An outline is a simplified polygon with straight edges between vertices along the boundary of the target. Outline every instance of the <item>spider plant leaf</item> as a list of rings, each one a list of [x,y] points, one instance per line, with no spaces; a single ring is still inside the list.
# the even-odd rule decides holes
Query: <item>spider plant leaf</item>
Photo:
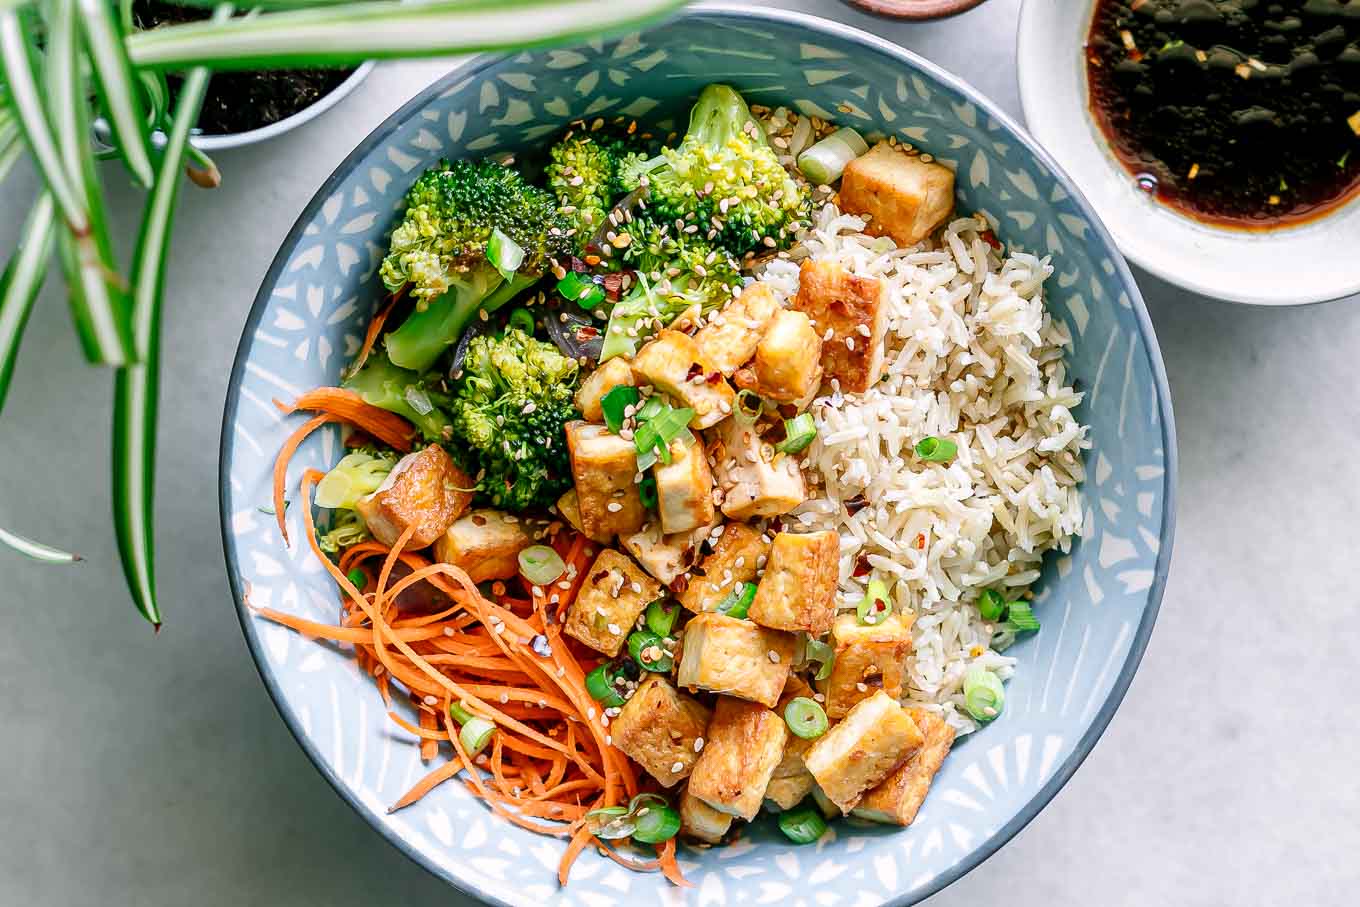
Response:
[[[285,68],[322,65],[352,65],[370,59],[416,57],[529,47],[549,43],[578,42],[643,24],[682,5],[683,0],[431,0],[409,4],[396,0],[373,0],[332,5],[313,3],[302,9],[264,13],[252,19],[240,18],[221,24],[195,22],[163,27],[130,35],[126,43],[133,66],[165,70],[205,64],[217,69]]]
[[[9,548],[34,560],[50,564],[68,564],[77,562],[82,560],[81,556],[63,551],[32,540],[0,528],[0,543]]]
[[[113,132],[120,155],[135,178],[143,187],[149,187],[154,177],[151,157],[143,90],[127,59],[122,28],[107,0],[78,0],[81,26],[88,54],[103,103],[104,112]]]
[[[88,213],[81,195],[63,168],[34,74],[29,37],[19,10],[0,8],[0,58],[9,92],[9,105],[19,122],[27,145],[39,172],[69,228],[76,233],[86,233],[89,228]]]
[[[150,195],[147,200],[133,262],[133,336],[139,364],[120,369],[114,378],[113,499],[115,531],[126,581],[139,612],[158,629],[161,623],[155,580],[153,516],[160,354],[160,326],[165,265],[173,215],[189,133],[197,121],[209,82],[209,70],[198,66],[185,76]],[[224,22],[231,13],[230,5],[220,4],[212,21]]]
[[[11,168],[23,154],[25,149],[21,138],[18,133],[17,127],[7,131],[0,127],[0,183],[4,180]]]
[[[21,243],[0,279],[0,411],[2,411],[13,373],[21,337],[46,274],[52,248],[55,220],[54,206],[50,195],[44,192],[35,203],[22,232]]]

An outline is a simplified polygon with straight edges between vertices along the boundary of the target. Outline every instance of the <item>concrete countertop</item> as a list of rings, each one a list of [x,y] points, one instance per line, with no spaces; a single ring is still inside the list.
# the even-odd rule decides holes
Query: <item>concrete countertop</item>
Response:
[[[258,283],[295,217],[330,171],[369,130],[453,63],[383,64],[357,92],[315,123],[265,145],[220,155],[225,181],[219,192],[184,191],[169,269],[157,514],[161,597],[168,625],[156,639],[128,603],[111,537],[109,510],[110,375],[82,365],[57,280],[44,292],[28,330],[0,435],[0,524],[84,553],[88,561],[74,568],[43,568],[2,551],[0,663],[0,903],[60,907],[83,905],[354,905],[463,902],[386,843],[332,792],[279,721],[246,651],[229,597],[217,525],[217,449],[226,382],[238,337]],[[1201,299],[1137,271],[1170,373],[1181,442],[1181,507],[1173,569],[1153,641],[1125,703],[1085,766],[1033,824],[991,860],[928,903],[935,905],[1351,905],[1360,886],[1360,790],[1356,770],[1360,701],[1354,692],[1360,648],[1360,536],[1353,527],[1360,508],[1360,398],[1354,364],[1360,345],[1360,299],[1293,310],[1256,309]],[[786,4],[850,22],[912,48],[964,77],[1019,118],[1013,47],[1018,0],[993,0],[956,19],[917,26],[870,18],[831,0]],[[21,176],[0,192],[0,249],[12,248],[34,184]],[[112,205],[135,212],[141,203],[111,167]],[[131,218],[119,233],[131,244]]]

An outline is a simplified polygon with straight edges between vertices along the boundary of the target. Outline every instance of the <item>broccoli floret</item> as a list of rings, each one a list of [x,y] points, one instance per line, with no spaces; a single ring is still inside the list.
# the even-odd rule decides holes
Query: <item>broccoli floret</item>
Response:
[[[786,247],[791,243],[796,227],[809,211],[809,195],[785,170],[740,94],[729,86],[716,84],[705,87],[691,112],[689,129],[677,149],[664,149],[652,159],[629,158],[621,167],[620,182],[625,189],[646,187],[649,216],[660,223],[680,222],[697,226],[699,232],[738,257],[761,246]]]
[[[601,361],[618,356],[634,356],[640,342],[696,305],[706,315],[727,303],[742,287],[739,265],[727,252],[691,234],[673,232],[666,226],[636,219],[627,229],[631,241],[620,254],[621,261],[636,272],[637,280],[630,293],[612,307],[601,353]]]
[[[361,369],[343,382],[343,387],[353,390],[367,403],[402,416],[412,422],[428,441],[442,442],[448,439],[451,430],[449,417],[438,404],[440,395],[414,372],[394,366],[386,354],[375,352],[368,359]]]
[[[520,174],[495,162],[445,161],[425,172],[407,192],[405,217],[394,232],[380,271],[385,284],[393,293],[408,284],[416,306],[400,327],[386,337],[386,347],[393,364],[419,372],[427,370],[448,347],[456,343],[470,320],[481,310],[491,311],[509,301],[542,277],[554,259],[570,253],[569,222],[559,213],[555,196],[526,182]],[[498,263],[512,272],[506,277],[491,259],[497,243],[511,252]],[[506,239],[522,252],[522,259],[514,265],[514,251]]]
[[[579,364],[549,344],[537,340],[513,327],[499,337],[481,335],[470,340],[461,375],[453,384],[451,407],[453,437],[447,448],[464,471],[476,477],[479,500],[495,507],[515,511],[548,506],[571,486],[571,472],[564,430],[565,422],[581,417],[573,404]]]
[[[563,206],[562,213],[571,219],[576,231],[573,237],[577,251],[582,252],[603,226],[614,202],[629,190],[622,188],[620,172],[625,163],[651,159],[656,150],[649,134],[639,130],[635,122],[611,124],[588,132],[584,123],[574,124],[572,130],[550,150],[550,162],[546,170],[548,184]]]

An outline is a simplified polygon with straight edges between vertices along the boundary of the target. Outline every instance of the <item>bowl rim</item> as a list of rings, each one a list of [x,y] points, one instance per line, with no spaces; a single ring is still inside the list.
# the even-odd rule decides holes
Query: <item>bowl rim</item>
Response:
[[[1125,286],[1148,360],[1160,414],[1163,457],[1163,515],[1156,564],[1145,607],[1124,662],[1105,699],[1069,755],[1025,805],[964,859],[933,877],[925,887],[897,894],[883,903],[889,907],[906,907],[936,894],[981,864],[1026,827],[1066,784],[1093,749],[1122,702],[1145,653],[1162,602],[1175,535],[1178,462],[1175,425],[1168,379],[1152,322],[1132,274],[1114,240],[1071,178],[1020,124],[968,82],[910,50],[858,28],[802,12],[722,2],[699,2],[670,17],[718,15],[760,24],[774,22],[830,36],[887,55],[924,72],[968,98],[986,115],[1010,130],[1027,150],[1048,167],[1110,251],[1116,275]],[[389,116],[360,141],[316,191],[284,239],[262,282],[244,325],[229,380],[219,444],[219,519],[230,588],[246,645],[277,712],[312,763],[340,797],[401,853],[458,891],[481,902],[504,907],[516,906],[476,887],[474,883],[440,867],[383,822],[381,816],[349,791],[305,731],[284,708],[285,698],[262,650],[262,642],[251,630],[252,617],[236,565],[239,561],[229,507],[233,425],[241,399],[239,392],[256,331],[270,302],[270,289],[282,273],[291,252],[327,200],[365,157],[451,85],[473,78],[510,55],[498,53],[474,56],[425,88]]]
[[[1115,241],[1120,253],[1148,272],[1172,284],[1210,299],[1262,307],[1287,308],[1314,305],[1343,300],[1360,293],[1360,277],[1337,293],[1328,290],[1326,295],[1284,296],[1277,292],[1226,291],[1219,287],[1194,279],[1154,256],[1140,254],[1135,248]],[[1015,43],[1018,94],[1028,130],[1033,117],[1032,113],[1046,96],[1041,75],[1026,63],[1042,51],[1052,50],[1055,44],[1050,35],[1033,24],[1039,3],[1034,0],[1022,0],[1018,16]],[[1355,205],[1360,205],[1360,200],[1352,200],[1312,221],[1295,226],[1300,229],[1307,229]],[[1228,235],[1239,232],[1202,223],[1178,214],[1187,224],[1186,229],[1203,229]],[[1084,124],[1098,136],[1103,135],[1088,107],[1083,107],[1081,117]],[[1098,0],[1080,0],[1080,16],[1089,23]],[[1112,236],[1125,234],[1116,218],[1113,229],[1107,228]],[[1036,142],[1040,141],[1038,135],[1032,135]],[[1111,166],[1118,165],[1110,158]]]

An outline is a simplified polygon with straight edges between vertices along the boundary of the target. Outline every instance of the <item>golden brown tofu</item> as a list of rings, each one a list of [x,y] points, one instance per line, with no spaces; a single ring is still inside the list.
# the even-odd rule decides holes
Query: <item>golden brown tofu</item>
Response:
[[[814,741],[801,738],[790,733],[781,761],[776,767],[766,790],[765,798],[783,810],[792,809],[810,794],[815,784],[815,780],[804,764],[804,756]]]
[[[645,570],[663,584],[669,586],[699,559],[699,544],[708,536],[715,523],[705,524],[690,531],[666,535],[661,532],[660,523],[652,519],[638,533],[619,537],[619,543]]]
[[[867,153],[852,161],[845,167],[839,192],[840,208],[847,212],[870,216],[864,232],[877,236],[890,235],[900,247],[911,247],[927,237],[949,217],[954,208],[954,173],[939,163],[929,163],[886,142],[880,142]]]
[[[669,534],[685,532],[712,523],[715,513],[713,498],[713,478],[704,449],[697,442],[687,443],[678,439],[670,443],[671,464],[664,464],[658,461],[653,467],[656,486],[659,518],[663,532]]]
[[[476,509],[455,521],[435,543],[435,557],[438,561],[457,566],[464,570],[474,582],[514,577],[518,572],[518,553],[531,544],[531,538],[523,522],[518,518],[492,509]]]
[[[637,472],[636,449],[634,443],[610,432],[605,427],[580,421],[568,422],[565,428],[582,531],[594,540],[607,539],[617,534],[630,534],[638,531],[642,526],[646,516],[634,478]]]
[[[878,381],[882,370],[883,340],[886,329],[886,317],[882,285],[878,278],[855,276],[837,262],[806,260],[800,268],[800,287],[792,306],[809,316],[822,339],[821,364],[826,380],[836,379],[842,392],[863,393]]]
[[[409,527],[414,532],[404,546],[409,551],[431,546],[468,508],[472,499],[472,480],[461,471],[442,447],[432,444],[426,449],[408,454],[398,462],[380,488],[356,503],[356,509],[375,539],[392,547]]]
[[[835,613],[835,596],[839,565],[840,540],[836,531],[825,531],[801,534],[781,532],[774,537],[768,562],[749,611],[750,619],[767,627],[789,631],[805,631],[814,637],[821,637],[831,630]]]
[[[686,624],[676,674],[678,685],[691,689],[701,689],[760,703],[772,708],[778,701],[792,665],[795,638],[789,634],[760,627],[754,623],[714,612],[708,612],[695,616]]]
[[[771,286],[762,282],[756,282],[745,288],[740,295],[712,317],[694,338],[702,357],[725,375],[729,377],[755,354],[757,347],[771,320],[781,308]]]
[[[574,487],[563,494],[556,503],[557,511],[568,524],[579,533],[586,534],[582,523],[577,492]],[[593,540],[601,544],[609,542],[609,537],[596,538],[586,535]]]
[[[877,625],[861,625],[855,614],[843,614],[835,619],[832,636],[836,655],[831,674],[822,684],[827,714],[834,719],[846,715],[855,704],[880,689],[895,700],[901,699],[906,657],[911,651],[910,617],[894,612]]]
[[[729,831],[734,821],[734,816],[719,811],[711,807],[690,792],[688,786],[681,792],[678,809],[681,823],[680,833],[686,837],[710,844],[718,844]]]
[[[805,765],[823,792],[846,815],[857,804],[864,792],[880,783],[923,743],[924,737],[904,708],[896,701],[880,690],[857,704],[845,717],[814,742],[805,755]]]
[[[831,819],[840,815],[840,810],[814,782],[811,792],[811,795],[817,808],[826,819]]]
[[[689,792],[716,810],[748,820],[757,814],[769,782],[781,758],[788,734],[784,720],[770,709],[756,704],[724,696],[718,698],[707,733],[706,742],[690,777]]]
[[[744,523],[728,523],[713,546],[713,550],[692,571],[686,587],[679,595],[680,602],[687,610],[698,613],[712,610],[732,593],[739,584],[753,582],[769,551],[769,544],[757,530]]]
[[[604,421],[601,406],[602,399],[614,388],[620,386],[633,386],[635,381],[632,369],[625,359],[615,358],[602,363],[582,380],[575,395],[576,405],[585,420],[597,423]]]
[[[662,596],[662,588],[627,556],[611,549],[604,549],[588,569],[581,587],[569,610],[563,631],[593,649],[611,657],[617,655],[639,616],[650,602]]]
[[[661,330],[654,339],[645,344],[634,358],[632,366],[641,383],[649,384],[676,399],[680,405],[694,409],[694,415],[689,424],[691,428],[702,429],[718,423],[731,413],[735,398],[735,392],[720,371],[703,357],[694,339],[675,330]]]
[[[867,792],[853,811],[853,815],[872,821],[905,826],[912,824],[928,792],[934,777],[939,770],[954,741],[955,732],[941,716],[923,709],[907,709],[925,740],[916,752],[881,783]]]
[[[796,458],[777,453],[772,445],[762,440],[754,426],[744,426],[735,418],[718,425],[715,438],[709,446],[715,465],[715,476],[723,497],[720,510],[730,519],[743,520],[786,514],[799,506],[806,499],[806,486]]]
[[[823,374],[821,365],[822,341],[809,316],[801,311],[781,310],[772,319],[765,334],[758,344],[751,366],[737,371],[733,380],[738,388],[751,390],[762,398],[780,403],[791,403],[801,410],[816,396]]]
[[[649,673],[610,725],[612,744],[639,765],[666,788],[689,776],[699,757],[695,747],[696,740],[704,738],[710,722],[710,711],[700,703],[676,689],[667,679],[657,673]]]

